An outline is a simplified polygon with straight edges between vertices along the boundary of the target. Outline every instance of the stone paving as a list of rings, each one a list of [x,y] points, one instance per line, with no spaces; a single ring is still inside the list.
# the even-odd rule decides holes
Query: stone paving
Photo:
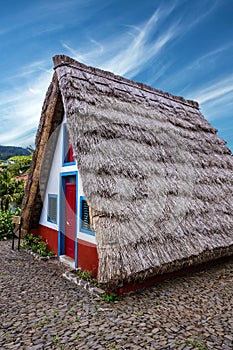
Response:
[[[0,242],[0,349],[23,349],[27,350],[52,349],[96,349],[120,349],[154,349],[201,350],[213,349],[218,350],[233,350],[233,258],[223,264],[186,276],[163,282],[149,289],[131,295],[125,296],[120,301],[110,305],[61,277],[65,269],[56,261],[39,261],[24,252],[12,252],[10,248],[10,242]]]

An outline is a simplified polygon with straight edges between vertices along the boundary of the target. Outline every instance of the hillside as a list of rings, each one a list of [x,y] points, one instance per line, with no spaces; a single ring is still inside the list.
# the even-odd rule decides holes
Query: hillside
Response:
[[[0,160],[5,160],[11,157],[16,156],[26,156],[30,154],[31,154],[30,150],[21,147],[13,146],[6,146],[0,145]]]

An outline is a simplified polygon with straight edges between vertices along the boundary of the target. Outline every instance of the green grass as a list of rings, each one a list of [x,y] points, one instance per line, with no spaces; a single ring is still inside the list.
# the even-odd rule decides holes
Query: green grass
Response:
[[[111,304],[112,303],[116,302],[114,301],[119,301],[120,299],[120,298],[117,294],[113,292],[107,293],[105,292],[102,296],[102,300],[106,301]]]

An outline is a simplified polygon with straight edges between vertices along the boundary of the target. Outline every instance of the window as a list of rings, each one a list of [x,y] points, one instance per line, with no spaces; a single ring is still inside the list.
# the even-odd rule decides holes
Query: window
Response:
[[[68,125],[64,124],[63,133],[63,164],[66,165],[70,165],[75,163],[75,161],[73,151],[73,147],[72,147],[68,131],[67,126]]]
[[[86,197],[81,196],[80,199],[80,231],[86,233],[93,235],[95,235],[95,234],[91,225],[90,217],[89,208],[88,204],[85,198]]]
[[[47,219],[48,221],[53,223],[57,223],[57,195],[49,194],[48,197],[48,212]]]

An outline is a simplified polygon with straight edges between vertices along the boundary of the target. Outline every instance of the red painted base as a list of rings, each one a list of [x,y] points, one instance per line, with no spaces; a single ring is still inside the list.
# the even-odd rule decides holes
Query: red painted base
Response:
[[[138,281],[133,283],[129,283],[124,285],[116,290],[115,293],[119,295],[126,294],[128,293],[137,291],[141,289],[153,286],[161,282],[169,279],[173,279],[177,277],[187,275],[192,273],[199,272],[207,268],[207,269],[230,260],[233,259],[233,256],[228,256],[230,257],[225,257],[210,261],[201,264],[188,267],[173,272],[155,276],[143,281]]]
[[[78,238],[78,267],[83,271],[88,271],[93,275],[91,276],[96,277],[98,273],[98,255],[96,245],[82,240]]]
[[[98,255],[96,245],[82,240],[78,239],[78,268],[80,268],[84,271],[89,271],[93,277],[97,277],[98,271]],[[57,231],[42,225],[39,225],[38,229],[34,229],[29,231],[36,235],[40,235],[47,244],[49,249],[54,252],[58,256],[58,233]]]
[[[47,244],[49,249],[49,250],[53,251],[57,256],[58,254],[58,232],[55,230],[45,226],[39,224],[38,229],[34,229],[30,231],[32,233],[36,235],[40,235]]]
[[[132,283],[125,284],[121,287],[114,291],[119,295],[137,291],[141,289],[149,287],[157,284],[165,280],[174,278],[196,272],[198,272],[204,269],[224,262],[228,260],[233,258],[232,256],[218,259],[201,264],[184,268],[180,270],[155,276],[143,281],[139,281]],[[82,269],[82,271],[90,271],[93,277],[97,277],[98,271],[98,255],[96,245],[79,239],[78,242],[78,267]],[[38,228],[30,231],[36,235],[42,236],[43,240],[47,242],[49,249],[53,251],[58,255],[58,232],[50,228],[41,225],[40,224]]]

